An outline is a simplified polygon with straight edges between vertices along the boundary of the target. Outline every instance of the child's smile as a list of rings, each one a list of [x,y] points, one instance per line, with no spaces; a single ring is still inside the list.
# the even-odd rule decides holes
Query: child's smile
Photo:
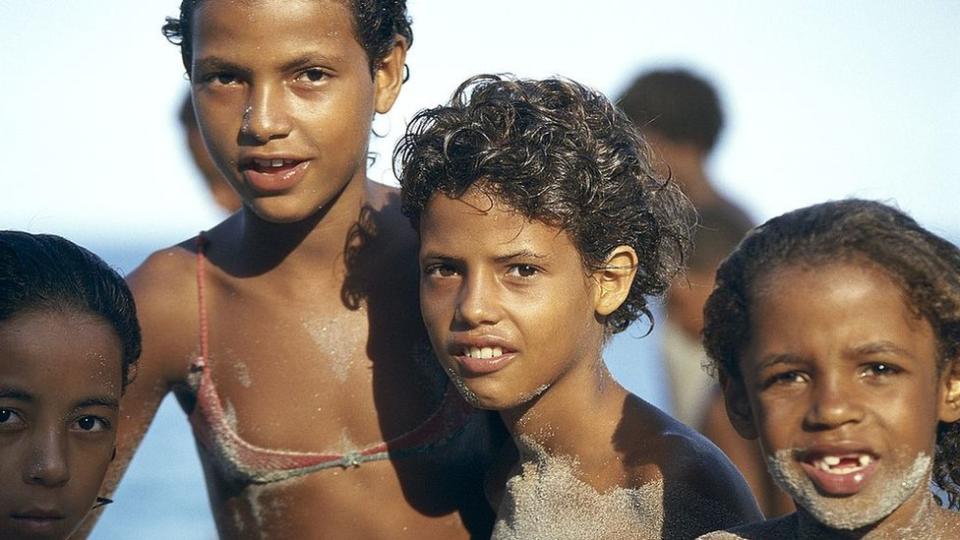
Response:
[[[824,524],[837,529],[854,529],[871,525],[891,515],[909,518],[932,498],[926,489],[931,475],[937,426],[946,391],[938,367],[937,343],[930,324],[909,308],[899,285],[870,264],[857,261],[813,266],[785,266],[761,278],[752,302],[750,342],[740,362],[749,406],[773,476],[804,510]]]

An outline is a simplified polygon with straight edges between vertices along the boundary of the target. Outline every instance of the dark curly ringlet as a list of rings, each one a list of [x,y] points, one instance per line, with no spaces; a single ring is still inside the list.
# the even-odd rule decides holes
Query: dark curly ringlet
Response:
[[[416,228],[427,203],[437,192],[458,199],[472,186],[529,218],[565,230],[574,242],[587,270],[601,269],[610,251],[621,244],[635,248],[640,263],[626,302],[605,320],[609,333],[620,332],[642,315],[654,324],[645,296],[662,294],[682,266],[691,233],[694,213],[690,204],[673,183],[656,178],[649,162],[649,149],[631,122],[601,94],[567,79],[525,80],[509,76],[480,75],[461,83],[448,105],[421,111],[413,119],[395,151],[394,164],[401,186],[402,209]]]
[[[124,388],[131,380],[131,369],[141,354],[141,336],[133,297],[122,277],[94,254],[59,236],[42,234],[33,234],[17,231],[0,231],[0,321],[11,319],[19,313],[32,310],[59,311],[73,310],[98,316],[111,325],[120,341],[122,350],[121,367]]]
[[[952,360],[960,360],[960,251],[956,246],[926,230],[903,212],[878,202],[852,199],[824,203],[793,211],[775,218],[756,228],[718,268],[716,285],[704,308],[704,346],[715,368],[727,376],[739,380],[742,376],[739,366],[740,357],[750,341],[750,312],[757,285],[774,270],[789,265],[818,266],[834,262],[850,262],[869,265],[885,273],[899,285],[913,310],[929,322],[938,342],[938,364],[942,370]],[[938,430],[934,481],[949,494],[948,506],[960,508],[960,423],[941,424]]]
[[[354,31],[358,41],[365,50],[370,61],[371,73],[375,73],[381,61],[392,49],[398,36],[403,37],[408,48],[413,44],[413,36],[411,22],[407,14],[406,0],[343,0],[348,2],[353,13]],[[192,61],[192,40],[191,27],[195,10],[203,0],[181,0],[179,18],[167,17],[166,22],[161,29],[162,33],[171,43],[180,46],[183,63],[189,77],[191,73]]]

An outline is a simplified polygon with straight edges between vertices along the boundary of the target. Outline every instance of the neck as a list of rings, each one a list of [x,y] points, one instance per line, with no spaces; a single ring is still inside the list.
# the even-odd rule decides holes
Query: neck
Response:
[[[245,206],[240,213],[240,241],[246,253],[255,254],[253,274],[281,268],[292,271],[296,268],[308,268],[315,272],[318,268],[328,268],[336,264],[342,264],[342,256],[347,238],[356,225],[362,208],[368,204],[370,187],[365,179],[358,179],[349,184],[327,205],[303,220],[287,223],[277,223],[264,220]]]
[[[598,354],[592,364],[585,369],[569,372],[540,395],[515,408],[501,411],[501,417],[517,444],[523,460],[532,443],[550,455],[564,455],[577,458],[584,462],[599,451],[609,454],[610,443],[622,417],[624,401],[628,394],[612,377]]]

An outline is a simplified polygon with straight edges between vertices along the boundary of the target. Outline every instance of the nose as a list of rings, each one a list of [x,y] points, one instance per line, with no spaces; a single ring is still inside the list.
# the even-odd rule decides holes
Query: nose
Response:
[[[291,124],[284,92],[282,88],[275,85],[260,84],[251,86],[249,97],[243,114],[239,141],[241,145],[261,145],[275,139],[283,138],[290,134]]]
[[[479,272],[475,272],[464,279],[458,296],[455,320],[461,327],[474,328],[486,324],[495,324],[499,319],[499,303],[496,284],[490,283],[490,279]]]
[[[806,426],[812,430],[834,429],[847,424],[858,423],[863,420],[864,410],[859,400],[856,388],[844,384],[839,376],[829,376],[816,381],[812,394],[812,401],[804,419]]]
[[[22,473],[24,482],[49,487],[58,487],[66,484],[70,478],[70,472],[68,456],[69,452],[67,436],[63,433],[49,432],[38,434],[33,438],[27,456],[27,460],[24,464]]]

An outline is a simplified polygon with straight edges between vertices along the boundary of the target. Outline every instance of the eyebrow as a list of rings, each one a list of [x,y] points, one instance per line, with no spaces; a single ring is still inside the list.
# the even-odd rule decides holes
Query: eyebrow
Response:
[[[853,354],[859,356],[882,353],[892,353],[901,355],[911,359],[915,359],[914,354],[888,340],[883,340],[875,342],[868,343],[849,349]]]
[[[762,370],[779,365],[797,365],[805,363],[804,359],[797,355],[789,353],[775,353],[762,358],[757,367],[758,370]]]
[[[34,399],[33,395],[26,391],[18,388],[12,387],[0,386],[0,398],[11,399],[27,402],[33,402]]]
[[[281,71],[291,71],[300,68],[315,66],[319,63],[320,64],[336,63],[342,61],[342,58],[338,56],[329,56],[316,53],[312,54],[305,54],[299,57],[293,59],[281,65]]]
[[[233,62],[217,57],[212,56],[194,60],[194,64],[193,69],[196,71],[206,72],[213,71],[223,71],[247,73],[247,69]]]
[[[527,249],[523,249],[516,252],[498,256],[494,259],[496,262],[501,263],[506,262],[520,258],[525,259],[535,259],[539,260],[548,259],[547,255],[536,253]]]
[[[74,409],[77,410],[89,407],[101,406],[116,410],[119,409],[119,400],[115,398],[106,396],[93,396],[78,402],[74,405]]]

